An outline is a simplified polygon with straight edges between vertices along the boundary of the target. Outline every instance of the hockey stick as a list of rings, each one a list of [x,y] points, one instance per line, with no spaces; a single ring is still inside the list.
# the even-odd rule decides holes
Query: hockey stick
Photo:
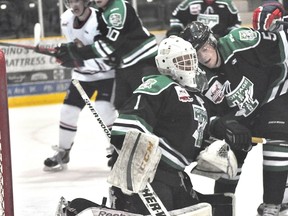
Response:
[[[18,47],[30,50],[32,50],[38,53],[47,55],[56,57],[55,56],[55,49],[51,48],[47,48],[41,47],[39,46],[41,38],[41,28],[40,23],[36,23],[34,26],[34,46],[29,45],[17,44],[4,42],[0,42],[1,47],[2,46],[5,46],[10,47],[10,46],[14,47]]]
[[[41,27],[40,23],[36,23],[34,26],[34,46],[38,46],[40,44],[41,38]]]
[[[288,144],[288,141],[286,140],[276,140],[268,139],[257,137],[252,137],[252,143],[263,144],[268,144],[282,146],[286,146],[287,148]]]
[[[139,195],[143,202],[152,216],[167,216],[171,215],[169,213],[157,195],[154,191],[151,185],[148,183],[146,187]],[[95,109],[86,93],[82,87],[78,80],[72,79],[72,82],[80,94],[85,103],[89,108],[92,113],[96,118],[98,122],[104,131],[106,135],[109,139],[110,141],[111,135],[109,128],[105,125],[105,124]],[[114,149],[118,152],[116,148]]]
[[[108,138],[109,141],[111,137],[110,129],[109,131],[109,129],[103,121],[102,119],[97,112],[91,102],[89,97],[87,95],[85,91],[82,87],[78,80],[73,79],[72,82],[73,84],[76,88],[80,94],[85,103],[88,107],[94,116],[97,120],[103,130],[105,134]]]
[[[252,137],[251,140],[252,143],[257,144],[266,144],[282,146],[288,146],[288,141],[286,140],[277,140],[269,139],[258,137]],[[208,144],[214,143],[213,142],[219,139],[212,137],[208,138],[210,139],[208,139],[204,141]]]
[[[46,48],[38,45],[36,46],[26,45],[20,44],[8,43],[4,42],[0,42],[0,45],[3,46],[12,47],[10,46],[14,47],[18,47],[30,50],[32,50],[38,53],[51,56],[55,57],[55,51],[57,51],[53,48]]]

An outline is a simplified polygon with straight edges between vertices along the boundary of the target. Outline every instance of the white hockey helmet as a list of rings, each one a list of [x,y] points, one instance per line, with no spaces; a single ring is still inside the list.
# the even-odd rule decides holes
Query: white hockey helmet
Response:
[[[205,72],[198,68],[198,61],[196,51],[190,43],[181,38],[173,35],[161,41],[158,49],[158,53],[155,58],[156,64],[158,69],[161,74],[170,76],[181,85],[191,91],[196,92],[201,92],[206,89],[207,89],[208,83]]]
[[[89,6],[90,2],[90,0],[64,0],[65,7],[68,9],[72,7],[71,6],[70,4],[73,2],[76,3],[83,2],[84,6],[87,7]]]

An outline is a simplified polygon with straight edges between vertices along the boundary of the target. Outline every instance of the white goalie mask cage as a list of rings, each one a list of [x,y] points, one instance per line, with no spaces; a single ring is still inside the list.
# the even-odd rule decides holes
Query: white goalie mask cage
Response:
[[[71,3],[78,4],[82,3],[83,1],[84,6],[87,7],[88,7],[91,0],[64,0],[64,4],[67,9],[71,8],[71,4],[70,6]]]
[[[198,62],[196,50],[192,46],[190,43],[181,38],[177,36],[171,36],[161,41],[158,49],[158,53],[155,58],[156,64],[158,69],[161,74],[170,76],[181,85],[191,91],[196,92],[201,92],[208,88],[208,83],[205,72],[198,68]]]

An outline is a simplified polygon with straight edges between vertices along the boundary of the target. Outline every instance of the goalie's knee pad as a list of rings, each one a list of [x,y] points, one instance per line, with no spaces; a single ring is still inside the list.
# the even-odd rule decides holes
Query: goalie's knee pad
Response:
[[[149,213],[145,206],[138,195],[128,195],[123,193],[121,189],[113,186],[109,188],[109,192],[111,204],[111,208],[116,209],[122,211],[127,211],[133,213],[140,213],[145,215],[149,214]]]
[[[234,194],[230,193],[214,194],[210,194],[206,195],[198,193],[199,200],[202,202],[206,202],[211,204],[212,206],[212,208],[213,216],[235,216],[235,198]]]
[[[74,216],[78,215],[78,214],[86,209],[93,207],[101,207],[98,204],[88,200],[81,198],[77,198],[69,202],[68,206],[66,206],[65,210],[66,216]]]

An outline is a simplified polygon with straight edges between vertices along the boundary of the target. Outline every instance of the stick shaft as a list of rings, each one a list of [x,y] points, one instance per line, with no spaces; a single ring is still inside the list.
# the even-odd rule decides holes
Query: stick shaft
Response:
[[[263,138],[257,137],[252,137],[252,143],[265,144],[275,145],[282,146],[288,146],[288,141],[286,140],[275,140]]]
[[[32,50],[38,53],[46,55],[53,56],[55,57],[55,49],[51,48],[47,48],[38,46],[25,45],[21,44],[8,43],[4,42],[0,42],[1,47],[2,46],[6,46],[10,47],[10,46],[23,48],[25,49]]]
[[[157,195],[154,191],[151,185],[148,183],[145,190],[143,192],[139,193],[139,195],[144,204],[145,205],[152,216],[156,216],[160,215],[163,216],[167,216],[171,215],[169,213]],[[79,92],[86,105],[88,106],[90,110],[96,118],[98,122],[108,138],[110,139],[111,138],[111,134],[109,129],[105,124],[95,109],[86,93],[82,87],[78,80],[73,79],[72,82],[73,84]],[[149,201],[153,200],[153,203],[150,203]],[[155,205],[156,206],[158,207],[156,209]]]
[[[88,107],[94,116],[97,120],[97,121],[100,125],[108,139],[110,140],[111,136],[110,130],[109,129],[104,122],[100,116],[95,109],[90,99],[87,95],[85,91],[82,87],[78,80],[73,79],[72,82],[73,84],[76,88],[80,94],[85,103]]]

